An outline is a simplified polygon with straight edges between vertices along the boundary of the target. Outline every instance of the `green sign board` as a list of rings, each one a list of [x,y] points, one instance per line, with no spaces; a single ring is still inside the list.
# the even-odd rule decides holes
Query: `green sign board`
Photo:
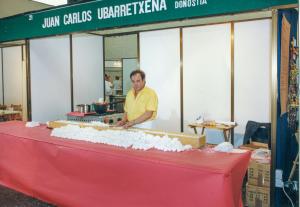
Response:
[[[227,14],[265,9],[275,6],[299,3],[297,0],[113,0],[102,0],[54,8],[47,10],[34,12],[7,18],[0,19],[0,42],[22,39],[63,34],[74,32],[96,30],[142,24],[176,20],[199,17]]]

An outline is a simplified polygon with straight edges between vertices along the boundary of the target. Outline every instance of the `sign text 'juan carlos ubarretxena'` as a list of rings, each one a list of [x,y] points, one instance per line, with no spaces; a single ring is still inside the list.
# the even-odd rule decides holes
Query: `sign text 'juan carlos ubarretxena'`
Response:
[[[93,17],[96,16],[97,20],[112,19],[125,17],[130,16],[141,15],[151,13],[156,13],[168,10],[168,6],[165,0],[147,0],[143,1],[137,1],[124,4],[121,4],[113,6],[106,6],[96,9],[97,15],[93,15],[93,11],[91,9],[78,12],[70,13],[62,15],[62,19],[60,15],[49,17],[44,18],[44,23],[43,21],[42,28],[60,27],[58,26],[62,25],[79,24],[92,21],[94,20]],[[174,0],[173,9],[179,9],[207,5],[207,0],[180,0],[175,2]]]
[[[243,12],[254,11],[271,8],[277,6],[291,4],[297,4],[299,0],[112,0],[99,0],[95,1],[90,1],[82,3],[66,5],[61,7],[54,7],[46,10],[36,11],[30,13],[22,14],[11,17],[0,19],[0,42],[31,38],[64,34],[68,34],[74,32],[78,32],[100,30],[111,28],[118,28],[126,26],[132,26],[145,24],[180,20],[190,18],[196,18],[219,15],[231,14],[239,12]]]

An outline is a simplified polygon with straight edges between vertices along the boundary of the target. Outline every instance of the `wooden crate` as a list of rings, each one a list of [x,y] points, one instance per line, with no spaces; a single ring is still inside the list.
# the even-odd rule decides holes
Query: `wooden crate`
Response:
[[[147,129],[140,129],[136,128],[124,129],[121,127],[105,127],[90,125],[88,123],[76,122],[72,122],[72,125],[77,125],[80,127],[91,127],[97,130],[117,130],[138,131],[143,131],[144,133],[162,137],[166,135],[170,138],[178,138],[178,139],[182,144],[187,145],[191,145],[193,149],[194,148],[199,148],[204,147],[206,143],[206,139],[205,135],[200,135],[188,134],[171,132],[167,132],[155,130]],[[48,127],[51,128],[59,128],[67,125],[69,124],[64,122],[58,121],[52,121],[48,123]]]

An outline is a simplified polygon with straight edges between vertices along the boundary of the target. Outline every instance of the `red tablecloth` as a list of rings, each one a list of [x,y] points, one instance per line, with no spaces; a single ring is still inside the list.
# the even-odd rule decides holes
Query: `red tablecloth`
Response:
[[[212,152],[196,150],[187,151],[179,153],[165,152],[156,150],[142,151],[130,149],[126,149],[100,144],[94,144],[86,142],[62,139],[50,136],[51,130],[43,126],[32,128],[26,128],[25,123],[14,121],[0,123],[0,184],[40,199],[61,206],[80,207],[91,207],[95,206],[114,207],[142,207],[146,206],[153,207],[226,207],[242,206],[241,193],[242,181],[245,174],[250,157],[250,153],[237,154]]]

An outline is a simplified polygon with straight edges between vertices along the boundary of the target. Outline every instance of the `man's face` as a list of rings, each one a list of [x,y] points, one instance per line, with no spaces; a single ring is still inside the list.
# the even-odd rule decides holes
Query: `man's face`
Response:
[[[143,89],[143,88],[145,85],[145,80],[142,80],[142,78],[140,74],[135,74],[135,75],[131,77],[132,85],[133,89],[137,92],[138,92]]]

